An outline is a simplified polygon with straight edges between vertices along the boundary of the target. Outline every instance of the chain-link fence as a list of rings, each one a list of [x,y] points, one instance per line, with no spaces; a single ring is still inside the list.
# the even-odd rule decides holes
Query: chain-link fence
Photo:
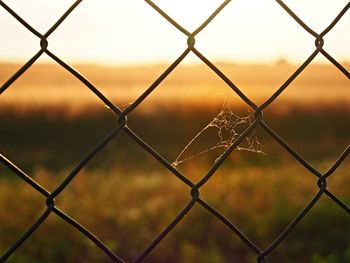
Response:
[[[206,209],[215,217],[227,226],[229,230],[233,232],[256,254],[258,262],[266,262],[266,256],[276,249],[279,245],[310,211],[318,201],[322,195],[326,195],[348,214],[350,214],[350,208],[335,195],[327,189],[327,178],[333,174],[346,158],[350,151],[349,145],[328,171],[322,173],[313,167],[264,122],[263,111],[280,96],[305,68],[320,54],[327,59],[350,80],[350,73],[324,49],[324,38],[345,14],[350,6],[350,1],[334,19],[330,25],[319,34],[306,25],[283,1],[275,0],[279,6],[305,30],[315,38],[315,49],[312,53],[292,75],[261,105],[257,105],[244,94],[235,84],[195,47],[195,37],[229,4],[229,0],[223,2],[196,30],[190,33],[150,0],[144,1],[177,29],[187,36],[187,47],[183,52],[127,109],[121,110],[100,92],[98,88],[91,83],[83,76],[49,50],[47,39],[83,0],[77,0],[45,34],[41,34],[2,1],[0,1],[1,6],[26,28],[40,39],[40,50],[12,76],[1,86],[0,94],[10,87],[26,70],[32,66],[41,55],[45,53],[84,84],[89,89],[106,105],[115,113],[119,124],[84,157],[54,191],[50,192],[41,186],[1,153],[0,156],[1,162],[10,169],[32,187],[45,197],[47,208],[44,212],[28,230],[1,256],[0,261],[5,262],[48,217],[52,212],[74,227],[89,239],[114,261],[119,262],[125,261],[112,251],[92,233],[79,223],[59,209],[55,203],[55,199],[71,182],[96,154],[110,142],[118,133],[123,132],[149,153],[181,181],[189,187],[190,201],[172,221],[139,255],[135,255],[135,262],[140,262],[150,254],[170,231],[174,228],[191,209],[197,203]],[[139,106],[179,64],[190,52],[194,54],[224,81],[254,112],[255,120],[224,153],[198,183],[193,182],[173,166],[149,145],[134,133],[127,125],[127,116]],[[200,189],[213,175],[231,153],[257,126],[261,127],[307,170],[315,176],[315,182],[319,189],[312,199],[294,219],[267,248],[260,248],[251,241],[228,219],[205,201],[200,195]]]

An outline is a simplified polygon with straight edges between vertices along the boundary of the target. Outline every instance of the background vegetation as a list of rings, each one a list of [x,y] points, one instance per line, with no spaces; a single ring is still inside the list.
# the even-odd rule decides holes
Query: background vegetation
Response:
[[[99,237],[109,247],[128,262],[145,248],[190,200],[190,189],[169,172],[127,136],[122,132],[86,166],[56,200],[57,206]],[[318,190],[316,177],[305,169],[259,127],[255,132],[266,154],[243,151],[234,151],[213,177],[201,190],[201,196],[228,218],[261,248],[266,248],[306,205]],[[47,189],[52,191],[93,146],[117,125],[117,119],[109,109],[91,104],[79,104],[79,97],[50,106],[37,104],[24,100],[16,105],[15,91],[20,98],[21,91],[26,87],[25,82],[17,84],[1,97],[0,112],[0,147],[3,154]],[[350,110],[346,99],[320,103],[304,97],[298,104],[290,94],[266,111],[264,117],[267,123],[298,152],[316,168],[322,171],[326,171],[349,144],[350,128],[349,124]],[[146,100],[143,106],[128,117],[128,124],[136,133],[165,157],[172,163],[190,139],[216,116],[227,93],[221,93],[221,97],[199,103],[191,96],[170,99],[162,93],[169,89],[184,86],[180,76],[177,85],[169,83],[160,87],[159,95]],[[146,262],[256,262],[256,255],[218,220],[197,204],[189,213],[147,258]],[[330,263],[350,262],[350,219],[347,213],[324,195],[307,216],[268,258],[270,262],[295,262]],[[10,258],[8,262],[109,262],[108,258],[92,243],[69,225],[51,214],[48,219]],[[0,253],[4,253],[36,219],[45,208],[43,197],[1,164],[0,169]],[[193,181],[199,181],[222,152],[212,151],[207,154],[184,163],[176,167]],[[350,177],[350,164],[347,158],[336,172],[329,178],[328,188],[345,203],[350,205],[350,193],[348,185]],[[189,149],[189,155],[218,140],[216,131],[201,134],[200,142]],[[246,116],[249,109],[241,105],[237,99],[233,99],[233,111],[240,116]],[[327,83],[343,83],[334,75],[319,83],[325,95]],[[271,88],[275,83],[269,85],[258,79],[252,86]],[[189,94],[196,95],[202,91],[192,82]],[[59,89],[56,72],[48,82],[57,84],[50,89]],[[45,99],[45,84],[40,84],[37,93]],[[76,103],[78,110],[73,115],[66,105]],[[63,90],[75,89],[74,84],[68,82]],[[126,76],[125,86],[136,84]],[[303,89],[308,84],[307,78],[301,81]],[[209,81],[214,89],[220,90],[219,86]],[[278,79],[286,73],[276,73]],[[41,83],[38,76],[35,83]],[[110,85],[118,83],[111,80]],[[126,100],[116,103],[122,105]],[[32,87],[27,80],[27,87]]]

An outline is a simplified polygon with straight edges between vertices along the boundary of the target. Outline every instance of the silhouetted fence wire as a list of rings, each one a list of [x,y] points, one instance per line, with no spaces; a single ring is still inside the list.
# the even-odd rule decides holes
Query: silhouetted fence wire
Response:
[[[347,157],[350,151],[349,145],[327,172],[321,173],[313,167],[286,142],[264,122],[263,110],[276,100],[279,96],[320,53],[327,59],[350,80],[350,73],[324,49],[324,36],[329,33],[332,29],[348,10],[350,6],[350,2],[346,5],[326,29],[319,34],[305,24],[283,1],[275,0],[284,10],[293,19],[305,30],[315,38],[315,49],[312,53],[269,99],[260,105],[254,103],[214,64],[195,48],[195,37],[229,4],[229,0],[223,2],[194,32],[190,33],[150,0],[144,1],[177,29],[187,36],[187,47],[183,52],[127,109],[121,110],[99,91],[99,89],[73,68],[58,57],[48,49],[48,38],[83,0],[77,0],[45,34],[41,34],[1,0],[0,6],[31,32],[40,39],[40,50],[3,84],[0,90],[0,95],[13,84],[26,70],[32,66],[41,55],[45,53],[84,84],[89,89],[107,106],[116,114],[118,125],[89,152],[84,157],[58,186],[52,193],[48,191],[15,165],[13,161],[0,154],[1,162],[36,190],[44,196],[47,208],[32,226],[1,256],[0,261],[4,262],[20,247],[47,218],[52,212],[82,233],[94,243],[107,255],[116,262],[125,262],[122,258],[117,255],[92,233],[79,223],[59,209],[55,203],[55,197],[59,196],[62,192],[95,155],[103,148],[120,132],[124,132],[184,183],[189,187],[190,201],[172,221],[139,255],[135,255],[133,262],[140,262],[152,252],[162,240],[182,219],[193,207],[197,203],[206,209],[239,237],[257,256],[257,262],[266,262],[266,256],[272,252],[278,246],[313,207],[324,193],[348,214],[350,214],[350,208],[335,195],[327,189],[327,178],[332,175]],[[224,81],[254,112],[255,119],[239,137],[224,153],[198,183],[194,183],[174,167],[155,150],[143,140],[127,126],[127,116],[138,107],[183,60],[190,52],[194,54]],[[257,126],[261,127],[308,171],[315,176],[315,182],[319,190],[305,207],[267,248],[260,248],[246,237],[234,224],[201,197],[199,190],[213,175],[231,153]]]

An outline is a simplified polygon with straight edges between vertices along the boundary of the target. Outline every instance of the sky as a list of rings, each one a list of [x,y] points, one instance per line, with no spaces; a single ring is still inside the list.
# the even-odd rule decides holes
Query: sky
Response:
[[[143,0],[84,0],[49,38],[49,50],[67,62],[80,63],[123,64],[167,63],[175,60],[187,47],[187,37],[162,17]],[[202,31],[196,36],[196,48],[210,60],[230,62],[269,62],[284,58],[294,62],[304,61],[314,50],[314,37],[309,34],[288,15],[275,0],[232,0],[216,18]],[[0,6],[0,61],[24,62],[33,56],[39,49],[39,39],[26,29]],[[5,0],[4,2],[20,15],[31,25],[43,34],[47,31],[74,1],[70,0]],[[156,4],[191,33],[223,2],[219,0],[153,0]],[[286,0],[285,2],[300,18],[316,32],[320,32],[327,27],[349,1],[343,0]],[[330,33],[326,35],[324,49],[339,61],[350,61],[350,12],[349,10]],[[193,63],[200,61],[194,55],[190,55],[185,62]],[[48,57],[43,56],[39,61],[48,61]],[[317,60],[323,62],[321,54]]]

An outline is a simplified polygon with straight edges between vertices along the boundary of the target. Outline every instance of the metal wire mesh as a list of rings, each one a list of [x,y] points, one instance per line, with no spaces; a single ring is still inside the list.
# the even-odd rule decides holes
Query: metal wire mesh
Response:
[[[191,196],[191,200],[160,234],[148,245],[146,249],[136,256],[134,262],[141,262],[152,252],[163,239],[182,219],[193,207],[197,203],[206,209],[215,217],[223,223],[233,232],[256,254],[258,262],[266,262],[266,258],[288,235],[300,222],[319,200],[322,195],[326,195],[348,214],[350,214],[350,208],[335,195],[327,189],[327,178],[332,175],[346,158],[350,151],[350,146],[341,154],[330,169],[323,174],[313,167],[264,122],[263,110],[276,100],[280,95],[314,59],[317,55],[321,54],[327,59],[350,80],[350,73],[324,49],[324,38],[344,15],[350,7],[349,1],[328,27],[320,33],[315,32],[298,17],[283,1],[275,0],[300,26],[315,38],[315,49],[312,53],[269,99],[260,105],[254,103],[223,73],[208,59],[195,48],[195,37],[229,4],[229,0],[223,2],[196,30],[191,33],[181,26],[154,3],[150,0],[145,0],[154,10],[162,16],[176,28],[188,37],[187,47],[183,52],[128,108],[122,110],[115,105],[82,75],[58,57],[48,49],[48,38],[83,0],[77,0],[45,34],[41,34],[1,0],[0,5],[20,23],[40,39],[40,50],[12,76],[1,86],[0,94],[10,87],[26,70],[32,66],[41,55],[45,53],[84,84],[89,89],[106,105],[117,115],[118,125],[83,158],[53,192],[48,191],[31,178],[11,161],[0,153],[1,162],[46,198],[47,209],[36,221],[0,258],[0,262],[6,261],[47,218],[52,212],[79,231],[90,240],[115,262],[124,262],[124,260],[112,251],[92,233],[68,215],[61,211],[55,203],[55,197],[59,196],[62,192],[95,155],[103,148],[120,132],[124,132],[158,161],[180,180],[189,187],[189,192]],[[254,110],[255,120],[224,153],[198,183],[194,183],[174,167],[155,150],[132,131],[127,125],[127,116],[139,106],[179,64],[190,52],[194,54],[224,81],[244,102]],[[261,127],[307,170],[315,176],[315,182],[319,189],[312,199],[305,207],[267,248],[260,248],[251,241],[229,220],[201,197],[199,190],[213,175],[231,153],[257,126]]]

